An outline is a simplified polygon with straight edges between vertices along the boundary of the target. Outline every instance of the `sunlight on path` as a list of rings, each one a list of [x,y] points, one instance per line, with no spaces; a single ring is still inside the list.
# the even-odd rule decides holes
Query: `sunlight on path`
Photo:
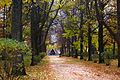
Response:
[[[90,67],[86,67],[85,65],[71,64],[66,63],[66,61],[70,60],[70,59],[62,57],[54,56],[49,56],[50,61],[49,66],[55,77],[54,80],[120,80],[120,76],[116,75],[113,75],[107,74],[103,72],[99,71],[94,68],[94,69]]]

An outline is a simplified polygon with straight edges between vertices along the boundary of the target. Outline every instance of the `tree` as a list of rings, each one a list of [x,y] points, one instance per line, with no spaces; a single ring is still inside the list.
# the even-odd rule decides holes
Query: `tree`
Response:
[[[22,41],[22,0],[12,0],[13,5],[12,8],[12,30],[11,35],[12,33],[12,39],[14,39],[18,41]],[[16,75],[25,75],[26,74],[23,61],[23,56],[21,55],[24,53],[18,53],[16,52],[16,59],[18,55],[20,54],[22,57],[20,58],[22,58],[20,62],[22,66],[21,68],[17,65],[18,63],[17,58],[15,61],[14,63],[13,61],[14,66],[13,67],[13,73],[11,74]]]
[[[22,41],[22,0],[12,0],[13,4],[12,13],[12,30],[11,35],[12,33],[12,38],[18,40],[18,41]]]
[[[102,52],[104,51],[103,40],[103,25],[102,21],[104,20],[103,17],[104,19],[103,14],[103,13],[105,5],[103,1],[99,0],[97,0],[99,1],[95,0],[95,3],[96,15],[98,23],[98,41],[99,45],[98,43],[99,47],[98,46],[99,54],[99,63],[104,63],[104,61],[102,57]],[[99,8],[98,6],[99,4]]]
[[[119,9],[120,5],[120,0],[117,0],[117,23],[116,30],[117,28],[117,33],[116,33],[111,29],[111,25],[109,25],[106,23],[104,23],[106,22],[102,20],[102,22],[111,35],[113,39],[117,42],[118,52],[118,67],[120,67],[120,38],[119,40],[120,36],[120,7]]]
[[[117,40],[118,52],[118,67],[120,67],[120,0],[117,0],[117,19],[118,23],[117,30]]]
[[[38,48],[38,42],[37,44],[38,40],[38,34],[37,36],[38,31],[37,31],[39,27],[39,20],[38,22],[39,18],[37,17],[39,17],[38,13],[37,10],[38,12],[36,5],[35,7],[35,3],[32,1],[31,15],[31,42],[32,54],[33,52],[32,56],[32,60],[31,65],[35,65],[37,63],[35,62],[34,61],[34,57],[35,55],[39,55]]]

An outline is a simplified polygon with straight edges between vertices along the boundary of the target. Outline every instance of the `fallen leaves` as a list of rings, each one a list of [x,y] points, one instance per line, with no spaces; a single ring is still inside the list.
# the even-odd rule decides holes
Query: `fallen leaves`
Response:
[[[43,62],[38,65],[34,66],[33,66],[26,68],[27,72],[28,75],[26,76],[22,79],[20,80],[119,80],[120,78],[120,69],[110,66],[106,66],[103,64],[99,64],[91,62],[85,61],[81,61],[78,59],[64,57],[52,56],[48,56],[50,57],[46,57],[43,61]]]
[[[18,80],[53,80],[53,74],[52,76],[51,72],[49,68],[48,57],[45,57],[43,61],[39,64],[34,66],[31,66],[26,68],[27,76],[25,76]]]

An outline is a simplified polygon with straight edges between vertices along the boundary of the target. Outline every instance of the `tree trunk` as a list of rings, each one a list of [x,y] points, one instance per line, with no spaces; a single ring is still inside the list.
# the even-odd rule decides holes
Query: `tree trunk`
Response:
[[[61,54],[64,54],[64,45],[62,44],[61,50]]]
[[[91,32],[90,23],[88,26],[88,61],[92,61],[92,52],[91,54],[92,50],[91,52],[92,48],[91,50],[92,46],[91,47],[92,43],[92,39]]]
[[[117,0],[117,20],[118,24],[117,29],[117,34],[113,32],[111,28],[109,28],[109,27],[104,21],[104,25],[112,36],[113,36],[114,40],[117,42],[118,54],[118,67],[120,67],[120,0]],[[96,2],[96,1],[95,0],[95,2]]]
[[[74,51],[73,44],[74,40],[72,36],[71,41],[71,54],[73,58]]]
[[[115,45],[116,47],[115,42],[114,40],[113,45],[113,57],[111,58],[115,59]]]
[[[17,41],[22,41],[22,0],[13,0],[13,4],[12,13],[12,30],[11,35],[12,33],[12,39],[19,40]]]
[[[42,50],[40,51],[45,52],[46,52],[46,44],[44,42],[41,48]]]
[[[104,5],[100,5],[104,2],[95,0],[95,3],[96,15],[98,23],[98,28],[99,26],[98,33],[98,43],[99,57],[99,63],[104,63],[104,59],[102,53],[104,49],[103,38],[103,23],[102,23],[104,19],[103,16]],[[99,5],[99,6],[98,7],[98,5]]]
[[[117,44],[118,48],[118,67],[120,67],[120,43]]]
[[[117,34],[118,43],[117,41],[118,51],[118,67],[120,67],[120,0],[117,0],[117,17],[118,21],[117,19],[118,23],[118,27],[117,30],[118,30],[117,32],[118,36]]]
[[[42,52],[41,45],[42,47],[42,34],[41,33],[42,31],[40,29],[41,32],[39,32],[38,37],[38,52]]]
[[[11,33],[12,35],[12,39],[14,39],[18,41],[22,41],[22,0],[12,0],[13,4],[12,9],[12,29]],[[19,54],[22,55],[22,53],[18,53],[15,59],[16,60],[12,63],[16,65],[12,66],[14,67],[12,68],[16,70],[13,70],[12,74],[15,75],[25,75],[26,74],[25,71],[25,67],[23,61],[23,56],[22,56],[18,59],[17,60],[17,56],[19,57]],[[18,65],[19,63],[22,64],[22,67],[19,67]]]
[[[34,60],[34,56],[37,55],[39,55],[38,46],[38,39],[39,41],[38,36],[39,38],[38,34],[39,22],[39,17],[38,19],[39,16],[37,10],[38,12],[37,8],[33,2],[32,1],[31,15],[31,41],[32,55],[32,59],[31,66],[33,66],[37,64]]]
[[[39,25],[38,20],[38,15],[37,8],[33,2],[31,12],[31,44],[32,50],[34,53],[34,55],[39,55],[38,48],[38,33],[37,35]]]
[[[81,17],[80,21],[81,19],[80,28],[80,59],[83,59],[83,37],[84,39],[83,34],[83,29],[82,31],[83,25],[83,12],[81,12]]]
[[[75,47],[75,58],[78,58],[78,51]],[[77,40],[77,36],[74,36],[74,42],[78,41]]]
[[[70,39],[69,37],[67,40],[67,51],[69,58],[71,56],[70,53],[70,41],[69,43]]]
[[[98,37],[98,43],[99,47],[98,45],[99,55],[99,63],[104,63],[102,52],[104,51],[103,38],[103,26],[101,22],[99,22]]]

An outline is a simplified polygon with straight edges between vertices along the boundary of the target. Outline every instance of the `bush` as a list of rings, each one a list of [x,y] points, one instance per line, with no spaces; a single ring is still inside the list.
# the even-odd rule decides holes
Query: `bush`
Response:
[[[4,52],[8,54],[16,54],[16,52],[21,53],[26,53],[31,50],[26,44],[23,43],[25,42],[19,42],[15,40],[10,39],[6,39],[2,38],[1,40],[0,38],[0,53],[4,53]]]
[[[39,63],[46,55],[46,54],[47,53],[43,52],[38,55],[34,55],[34,59],[33,57],[34,61],[35,62]]]
[[[13,66],[18,66],[24,64],[23,63],[23,62],[24,59],[20,59],[21,60],[23,60],[21,61],[20,62],[20,64],[18,63],[18,65],[16,63],[20,61],[19,60],[19,57],[20,58],[25,56],[23,55],[29,54],[27,53],[31,54],[31,50],[27,45],[22,42],[19,42],[15,40],[2,38],[1,40],[0,38],[0,63],[4,64],[1,66],[0,65],[0,69],[1,67],[0,72],[2,71],[2,75],[1,73],[0,76],[2,76],[4,79],[4,76],[7,76],[7,79],[11,78],[12,74],[11,76],[12,72],[13,74],[12,69],[14,72]],[[22,69],[20,68],[15,68],[18,69]],[[21,57],[18,56],[21,55]]]
[[[43,52],[39,54],[40,58],[43,59],[47,54],[44,52]]]
[[[41,60],[41,59],[40,55],[34,55],[33,57],[33,61],[37,63],[36,64],[40,62]]]
[[[23,56],[24,58],[24,62],[25,66],[30,66],[31,62],[32,55],[25,55]]]

